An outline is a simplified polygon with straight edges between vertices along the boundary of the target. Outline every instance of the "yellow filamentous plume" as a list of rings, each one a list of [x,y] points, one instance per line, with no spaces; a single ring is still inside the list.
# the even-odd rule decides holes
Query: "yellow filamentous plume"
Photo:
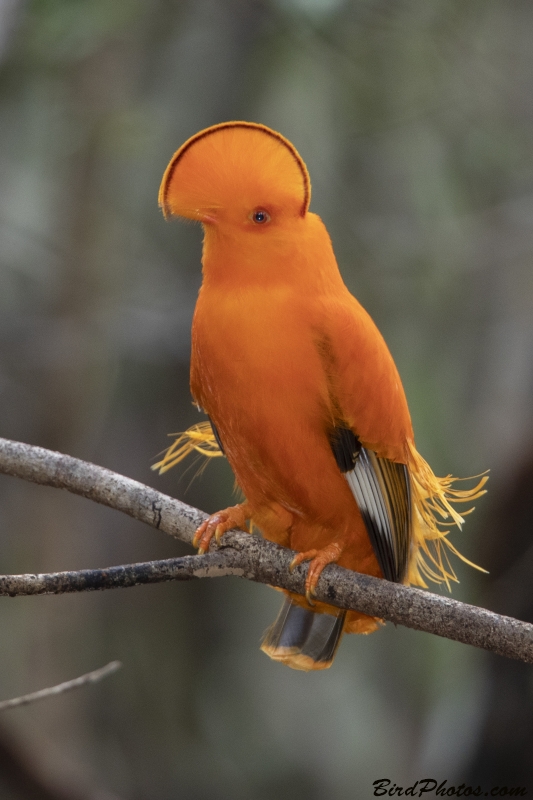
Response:
[[[185,459],[188,455],[195,452],[208,458],[219,457],[223,455],[218,445],[210,423],[206,420],[192,426],[184,432],[177,434],[169,434],[177,437],[170,447],[164,453],[163,458],[152,466],[152,470],[157,470],[159,474],[163,474]]]
[[[475,486],[467,490],[452,489],[452,484],[466,479],[455,478],[450,475],[443,478],[436,477],[411,440],[408,444],[413,514],[413,554],[410,560],[407,583],[427,588],[424,578],[436,583],[445,583],[450,590],[450,581],[458,582],[455,572],[449,561],[447,550],[457,556],[465,563],[483,572],[487,571],[462,556],[448,538],[449,530],[442,530],[440,526],[456,525],[460,529],[464,522],[464,516],[472,512],[473,507],[460,515],[452,504],[472,502],[487,492],[484,488],[489,475],[473,476],[480,479]]]

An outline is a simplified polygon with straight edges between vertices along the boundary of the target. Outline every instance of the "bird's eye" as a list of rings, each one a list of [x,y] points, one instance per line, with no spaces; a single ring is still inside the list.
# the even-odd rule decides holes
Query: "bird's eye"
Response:
[[[257,224],[264,224],[270,221],[271,218],[267,211],[263,209],[255,209],[250,216],[253,222]]]

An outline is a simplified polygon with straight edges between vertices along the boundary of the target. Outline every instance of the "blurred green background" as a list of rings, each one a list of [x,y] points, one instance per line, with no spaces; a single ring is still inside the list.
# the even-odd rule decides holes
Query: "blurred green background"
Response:
[[[101,464],[212,512],[232,501],[232,475],[221,459],[190,485],[194,469],[179,468],[160,478],[149,469],[168,436],[197,420],[188,389],[189,330],[200,277],[201,229],[163,220],[157,205],[157,187],[170,156],[186,138],[205,126],[233,118],[263,122],[288,136],[307,162],[313,183],[312,207],[327,223],[345,281],[377,321],[399,366],[411,408],[419,448],[438,474],[470,475],[491,468],[490,492],[454,542],[465,555],[492,570],[489,578],[458,565],[461,582],[453,596],[533,621],[533,269],[533,4],[524,0],[16,0],[0,0],[0,435],[58,450]],[[297,673],[268,660],[257,648],[263,631],[277,612],[280,596],[263,586],[228,578],[65,597],[3,598],[0,604],[0,698],[7,698],[63,681],[119,657],[125,669],[97,686],[5,714],[0,721],[0,799],[74,800],[343,800],[372,797],[372,782],[383,777],[405,787],[421,777],[477,785],[533,786],[533,683],[531,669],[452,642],[389,625],[371,637],[345,637],[331,671],[314,674]],[[81,499],[2,476],[0,483],[0,571],[7,573],[78,569],[168,557],[189,551],[163,534]]]

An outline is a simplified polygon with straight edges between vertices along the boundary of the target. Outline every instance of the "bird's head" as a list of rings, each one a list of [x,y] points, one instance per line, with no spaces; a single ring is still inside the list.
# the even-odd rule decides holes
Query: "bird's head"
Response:
[[[175,215],[202,222],[208,230],[212,228],[229,233],[262,237],[268,230],[272,233],[283,231],[305,218],[310,200],[310,180],[305,164],[292,144],[280,134],[260,124],[245,122],[226,122],[203,130],[186,141],[172,158],[164,174],[159,193],[159,202],[165,216]]]

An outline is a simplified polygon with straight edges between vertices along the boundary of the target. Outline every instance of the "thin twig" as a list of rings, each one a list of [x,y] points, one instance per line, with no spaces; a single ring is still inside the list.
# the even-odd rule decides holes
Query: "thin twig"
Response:
[[[317,599],[338,607],[356,610],[406,626],[490,650],[505,656],[533,663],[533,625],[428,592],[349,571],[336,565],[329,565],[322,573],[317,588]],[[303,595],[307,566],[301,565],[290,573],[289,566],[293,553],[257,536],[231,530],[224,536],[220,545],[204,556],[195,556],[119,566],[106,569],[36,575],[0,576],[0,594],[10,595],[56,593],[132,586],[146,583],[233,575],[283,588]],[[0,471],[42,484],[63,488],[126,513],[190,544],[194,531],[207,515],[151,488],[105,469],[61,454],[0,438]]]
[[[66,682],[25,695],[0,702],[0,711],[28,704],[75,689],[90,683],[94,683],[98,682],[117,671],[123,666],[120,661],[112,661],[103,667]]]
[[[218,551],[202,556],[191,556],[117,566],[104,569],[97,569],[40,574],[0,575],[0,595],[12,597],[26,595],[59,594],[118,588],[127,588],[145,584],[210,577],[222,577],[231,575],[242,577],[244,572],[243,568],[228,566],[228,559],[232,554]]]

